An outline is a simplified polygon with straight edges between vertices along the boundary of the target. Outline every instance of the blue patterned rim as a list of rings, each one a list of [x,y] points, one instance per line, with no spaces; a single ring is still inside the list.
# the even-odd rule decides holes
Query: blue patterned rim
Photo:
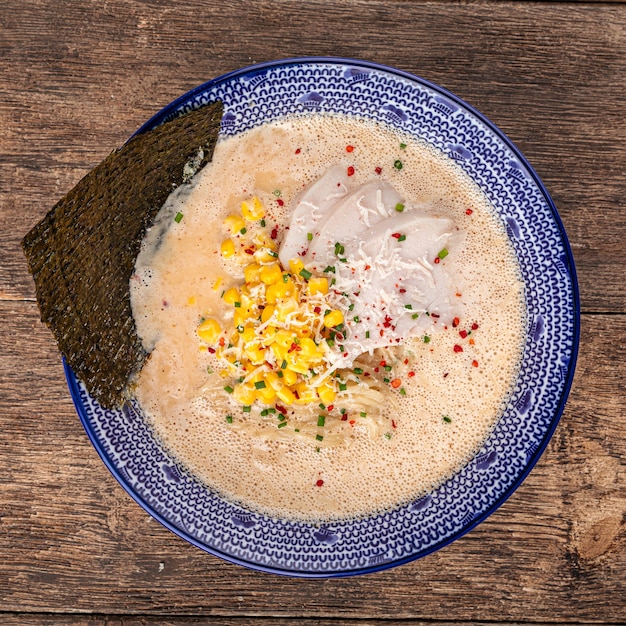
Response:
[[[529,324],[521,369],[508,407],[478,454],[460,471],[428,495],[388,513],[359,520],[330,523],[322,526],[272,519],[227,502],[194,479],[156,443],[136,403],[115,411],[105,410],[92,399],[66,363],[65,368],[69,389],[85,430],[107,467],[128,493],[152,516],[191,544],[228,561],[262,571],[301,577],[347,576],[377,571],[412,561],[441,548],[463,535],[494,512],[518,487],[536,463],[558,424],[572,383],[579,341],[579,295],[572,253],[559,215],[542,182],[515,146],[495,125],[455,95],[429,82],[396,69],[357,60],[330,58],[299,58],[261,64],[235,71],[203,84],[171,103],[141,127],[139,133],[219,97],[226,107],[220,132],[228,136],[283,116],[307,112],[335,112],[375,119],[424,139],[456,161],[487,195],[505,224],[524,276]]]

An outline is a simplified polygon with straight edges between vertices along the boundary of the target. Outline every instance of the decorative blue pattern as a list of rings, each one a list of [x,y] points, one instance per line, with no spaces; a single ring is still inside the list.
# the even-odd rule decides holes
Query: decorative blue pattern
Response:
[[[392,512],[370,518],[321,526],[271,519],[232,505],[201,485],[161,448],[150,432],[137,405],[130,404],[120,411],[103,410],[87,393],[66,365],[66,372],[72,396],[87,433],[110,470],[137,502],[174,532],[202,549],[231,561],[264,571],[301,576],[338,576],[369,572],[404,563],[432,552],[464,534],[494,511],[519,485],[542,453],[561,415],[572,380],[577,353],[579,318],[578,293],[571,251],[555,207],[535,173],[508,139],[479,113],[448,92],[428,82],[393,69],[357,61],[321,58],[292,60],[261,65],[235,72],[202,85],[165,108],[138,131],[143,131],[218,98],[226,105],[221,132],[230,136],[283,116],[321,111],[360,116],[387,123],[427,141],[456,161],[489,197],[506,226],[524,275],[529,324],[522,366],[509,406],[479,453],[466,467],[430,494]]]

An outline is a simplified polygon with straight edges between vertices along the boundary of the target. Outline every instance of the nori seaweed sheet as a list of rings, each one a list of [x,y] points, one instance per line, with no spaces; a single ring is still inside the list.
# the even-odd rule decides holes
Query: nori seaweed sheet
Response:
[[[147,356],[137,335],[130,302],[129,283],[145,232],[171,192],[187,180],[183,169],[203,152],[199,168],[211,160],[218,134],[223,110],[222,102],[217,101],[185,114],[142,134],[134,136],[122,147],[112,153],[89,173],[24,237],[22,244],[35,284],[41,318],[51,329],[66,361],[91,394],[106,409],[122,405],[126,398],[127,386],[133,374],[139,371]]]

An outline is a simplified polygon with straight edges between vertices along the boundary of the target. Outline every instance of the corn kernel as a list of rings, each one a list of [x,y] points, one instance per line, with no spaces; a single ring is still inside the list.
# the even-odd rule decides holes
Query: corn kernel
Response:
[[[221,328],[219,322],[214,318],[207,318],[198,326],[197,332],[198,336],[204,341],[208,343],[214,343],[217,339],[221,332]]]
[[[259,274],[261,281],[267,285],[270,285],[282,280],[282,272],[279,263],[272,263],[272,264],[263,266],[260,270]]]
[[[290,260],[289,261],[289,265],[291,270],[293,274],[299,274],[302,269],[304,268],[304,264],[300,259],[294,258]]]
[[[261,314],[261,321],[264,323],[268,321],[272,316],[275,310],[275,306],[273,305],[268,305],[270,304],[266,305]]]
[[[328,279],[325,277],[312,277],[308,282],[307,288],[310,295],[321,294],[328,294]]]
[[[233,397],[240,403],[245,405],[249,405],[253,404],[256,398],[257,393],[255,388],[249,384],[245,383],[239,383],[234,386],[233,393]]]
[[[253,284],[258,284],[259,280],[260,280],[259,275],[261,268],[257,263],[253,263],[248,265],[244,269],[244,278],[246,283]]]
[[[223,223],[230,233],[233,234],[239,233],[245,227],[245,223],[244,219],[240,216],[236,215],[230,215],[225,218]]]
[[[285,300],[276,306],[276,313],[278,321],[285,322],[288,316],[298,310],[299,307],[297,302],[293,298]]]
[[[289,387],[285,386],[276,392],[277,397],[286,404],[292,404],[296,399],[294,393]]]
[[[271,404],[275,402],[277,395],[277,391],[267,385],[265,388],[260,389],[256,391],[256,394],[259,399],[266,404]]]
[[[247,359],[254,365],[262,365],[265,361],[265,350],[257,345],[251,345],[247,346],[244,353]]]
[[[236,302],[239,302],[241,297],[239,291],[234,287],[232,287],[226,291],[223,296],[224,301],[228,304],[232,305]]]
[[[265,379],[266,384],[270,386],[274,391],[277,391],[283,387],[284,383],[275,371],[266,372]]]
[[[251,221],[258,220],[265,216],[265,212],[264,207],[258,198],[254,197],[251,202],[242,201],[241,207],[241,211],[244,218]]]
[[[342,312],[338,310],[333,310],[324,317],[324,326],[328,328],[332,328],[337,326],[343,323],[344,319]]]
[[[266,290],[266,299],[268,303],[275,304],[279,300],[287,298],[295,295],[296,291],[294,283],[290,280],[286,282],[281,281],[269,285]]]
[[[232,257],[235,253],[235,245],[232,239],[227,239],[222,242],[221,247],[221,253],[224,258],[228,258]]]
[[[303,404],[315,402],[319,401],[318,396],[314,388],[309,387],[305,382],[301,382],[295,385],[295,390],[298,394],[297,403]]]
[[[218,276],[215,280],[213,286],[213,290],[216,291],[220,288],[223,282],[223,280],[221,276]]]
[[[317,388],[317,392],[321,401],[326,405],[330,404],[334,401],[336,396],[336,392],[331,383],[327,381],[321,385]]]
[[[297,373],[289,368],[285,368],[283,371],[283,380],[286,385],[290,386],[294,385],[297,381]]]

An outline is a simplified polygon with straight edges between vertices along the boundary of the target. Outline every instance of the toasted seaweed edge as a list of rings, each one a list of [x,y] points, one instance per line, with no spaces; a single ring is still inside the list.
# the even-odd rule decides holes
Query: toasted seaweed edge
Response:
[[[222,103],[216,100],[132,138],[123,146],[109,155],[71,189],[21,241],[34,282],[42,321],[49,326],[67,363],[89,392],[104,408],[116,408],[124,403],[128,384],[134,374],[140,370],[147,355],[137,334],[130,304],[129,283],[144,235],[170,193],[189,179],[189,162],[200,169],[211,160],[219,132],[223,109]]]

